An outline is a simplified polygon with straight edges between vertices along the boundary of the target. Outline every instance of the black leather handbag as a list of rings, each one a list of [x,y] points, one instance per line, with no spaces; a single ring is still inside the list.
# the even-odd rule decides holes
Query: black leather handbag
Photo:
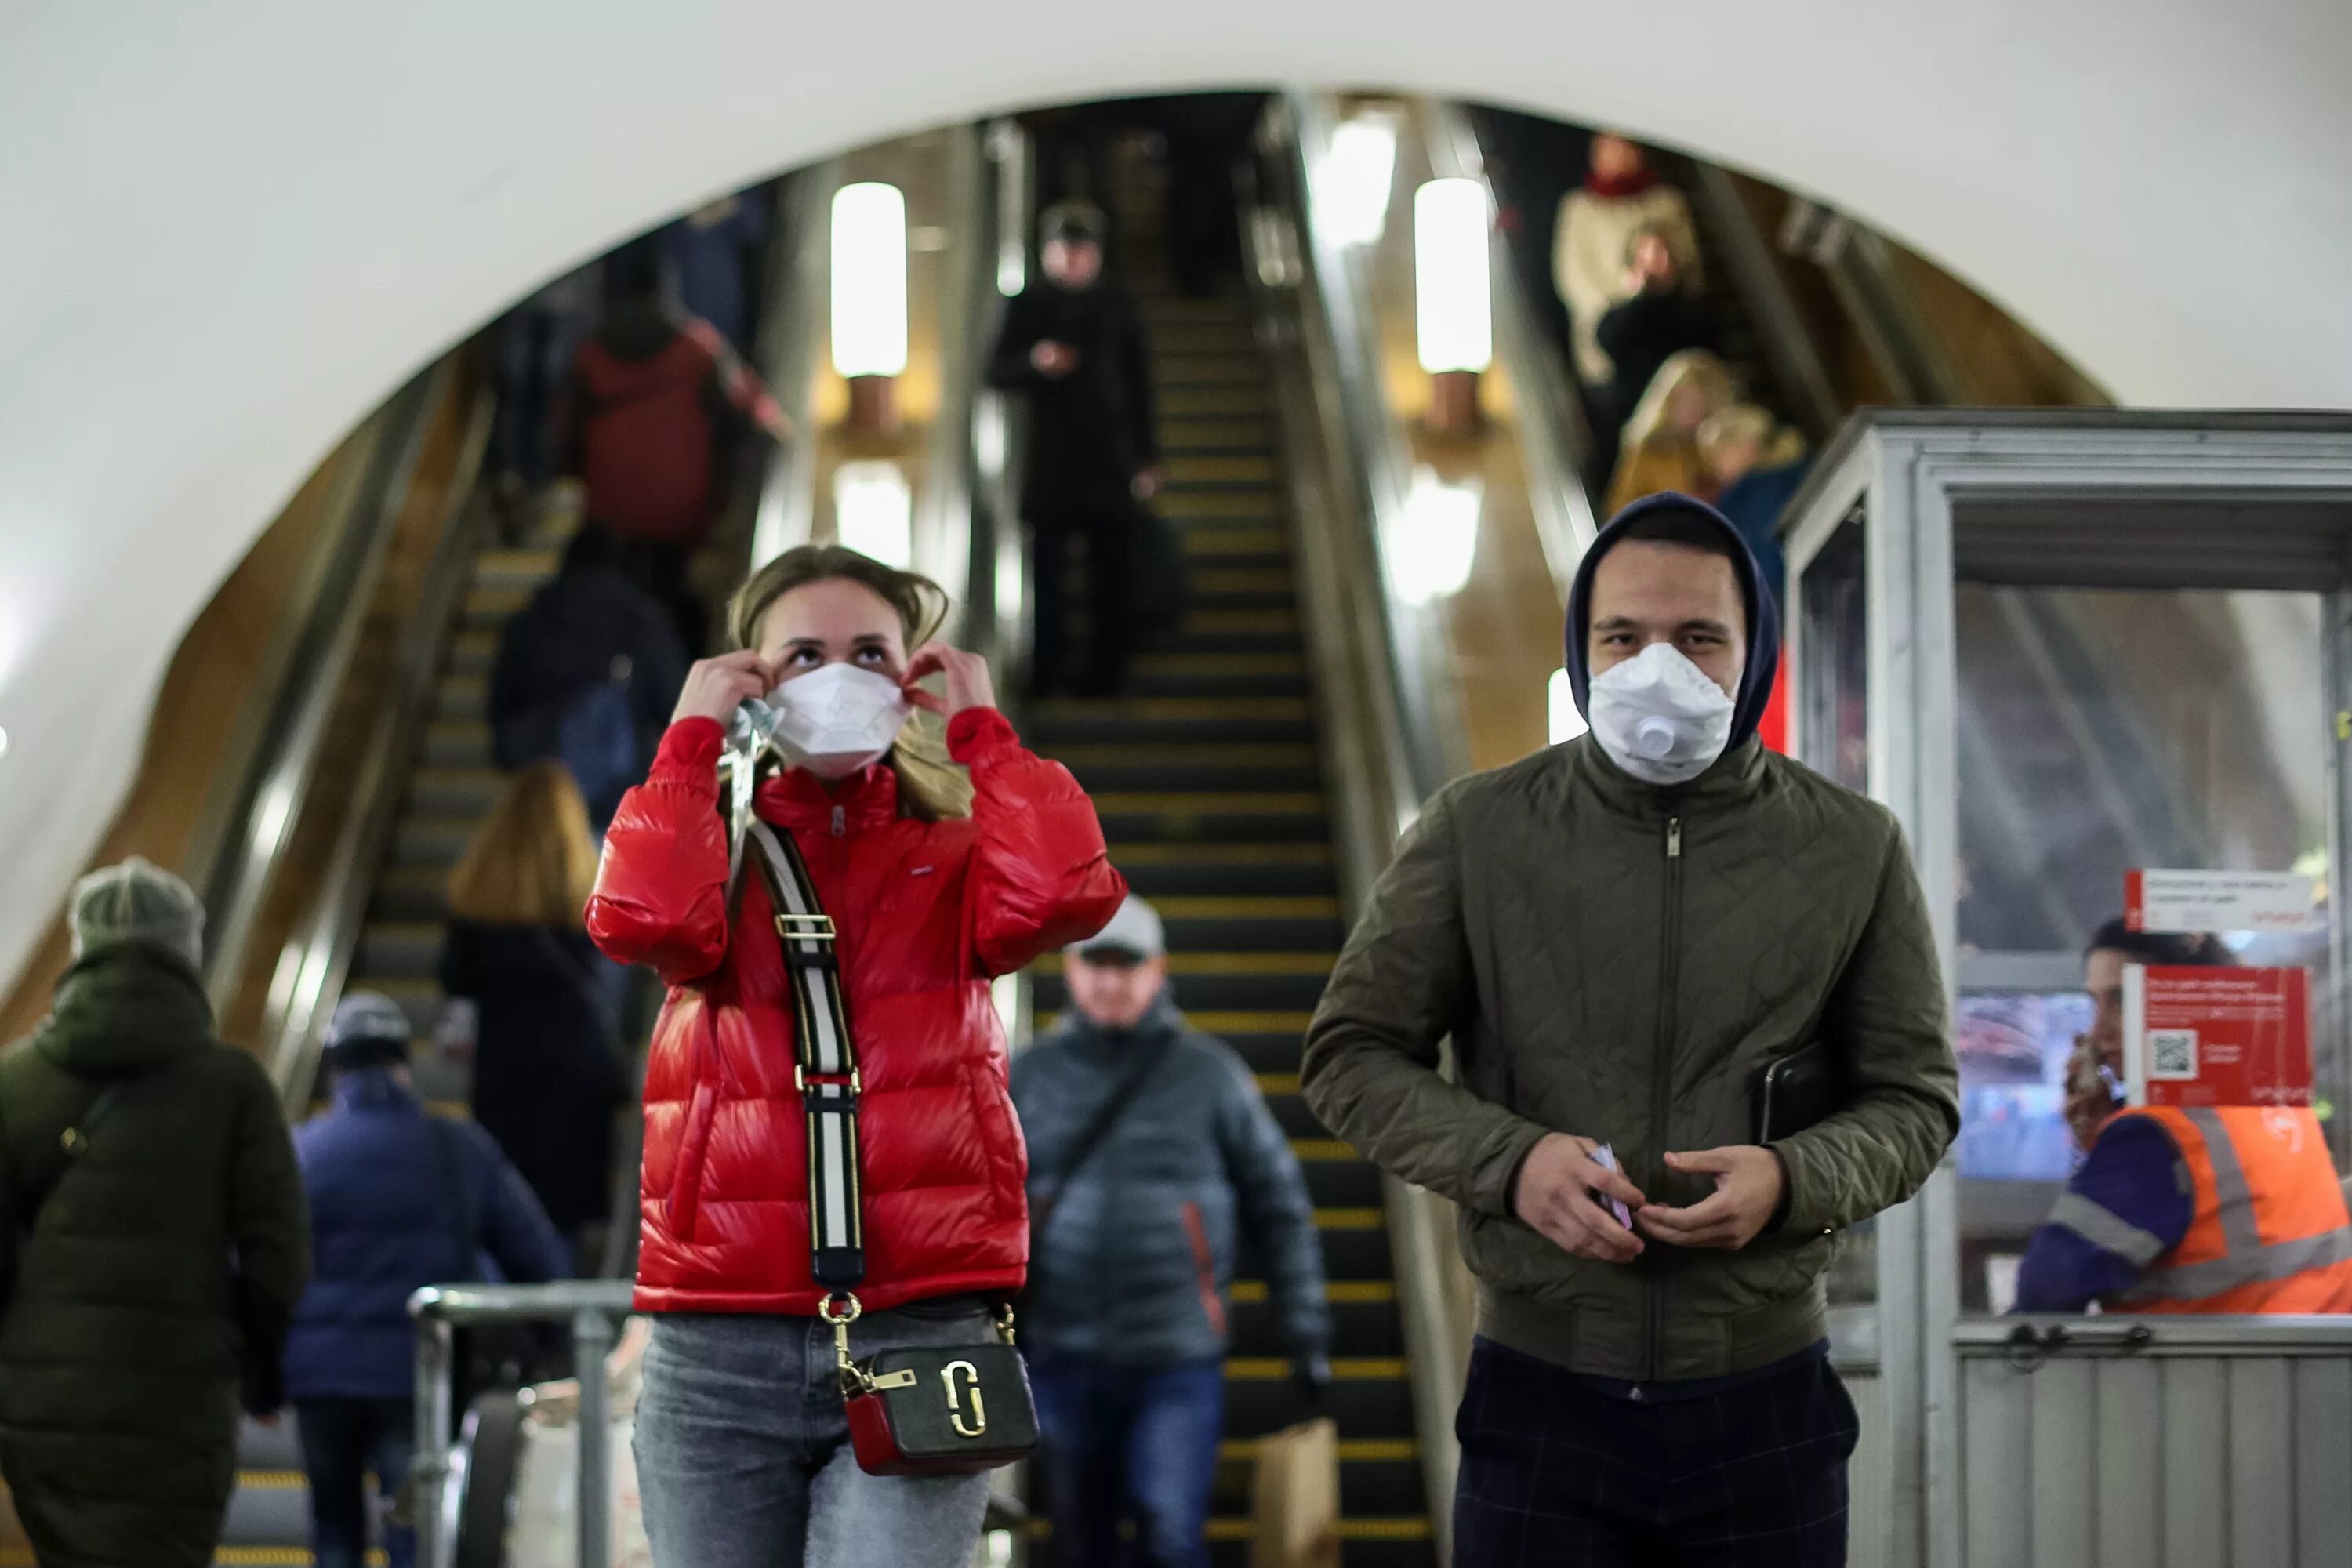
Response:
[[[1008,1465],[1027,1456],[1038,1443],[1036,1416],[1024,1362],[1015,1347],[1013,1310],[999,1306],[994,1339],[969,1345],[886,1350],[860,1361],[851,1353],[850,1327],[864,1311],[854,1290],[865,1276],[856,1111],[862,1090],[835,951],[835,932],[792,838],[753,820],[746,830],[767,886],[795,1001],[796,1081],[806,1113],[813,1277],[828,1293],[819,1312],[834,1328],[839,1375],[856,1458],[863,1470],[884,1476],[969,1474]]]

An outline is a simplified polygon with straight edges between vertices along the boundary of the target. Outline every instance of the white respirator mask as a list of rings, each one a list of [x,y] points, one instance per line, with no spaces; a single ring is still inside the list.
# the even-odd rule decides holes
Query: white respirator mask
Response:
[[[822,779],[845,778],[880,760],[895,743],[909,715],[910,707],[899,684],[883,673],[836,661],[783,683],[770,692],[766,702],[746,701],[739,720],[767,739],[787,765],[802,767]]]
[[[1593,735],[1612,761],[1633,777],[1655,785],[1676,785],[1696,778],[1716,762],[1727,748],[1735,710],[1734,700],[1709,677],[1672,644],[1654,641],[1638,655],[1591,679],[1589,689],[1589,721]]]

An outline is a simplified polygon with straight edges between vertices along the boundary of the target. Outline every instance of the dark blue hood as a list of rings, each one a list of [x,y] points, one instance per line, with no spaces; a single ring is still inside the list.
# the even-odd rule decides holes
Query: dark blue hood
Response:
[[[1675,492],[1664,492],[1639,500],[1620,511],[1600,532],[1583,558],[1570,595],[1567,611],[1565,661],[1578,710],[1589,718],[1590,674],[1587,644],[1592,580],[1599,563],[1633,524],[1663,513],[1678,512],[1706,522],[1722,531],[1741,583],[1748,635],[1747,662],[1735,700],[1735,713],[1727,752],[1736,750],[1754,737],[1772,690],[1781,645],[1779,615],[1772,595],[1763,587],[1758,561],[1738,529],[1714,508],[1692,497]]]

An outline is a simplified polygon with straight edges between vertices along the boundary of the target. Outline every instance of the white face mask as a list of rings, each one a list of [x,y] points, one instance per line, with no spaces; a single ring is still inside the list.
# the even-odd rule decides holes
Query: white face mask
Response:
[[[899,685],[885,674],[836,661],[783,683],[768,694],[773,724],[759,721],[785,762],[827,780],[846,777],[881,759],[895,742],[908,716],[910,708]]]
[[[1699,776],[1722,754],[1728,740],[1735,706],[1731,698],[1691,660],[1669,643],[1656,642],[1591,680],[1588,708],[1591,731],[1611,759],[1632,776],[1652,784],[1676,785]]]

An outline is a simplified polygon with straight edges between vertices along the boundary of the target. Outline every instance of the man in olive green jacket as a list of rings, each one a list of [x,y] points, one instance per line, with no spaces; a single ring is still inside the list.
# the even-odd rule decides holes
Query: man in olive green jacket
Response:
[[[1393,1173],[1455,1201],[1465,1257],[1482,1285],[1479,1334],[1462,1410],[1456,1561],[1842,1563],[1853,1409],[1827,1363],[1823,1275],[1841,1232],[1914,1193],[1958,1131],[1957,1073],[1930,925],[1900,831],[1888,811],[1763,748],[1754,736],[1777,663],[1777,618],[1748,549],[1720,515],[1690,498],[1662,495],[1629,507],[1589,551],[1570,602],[1569,669],[1593,732],[1504,768],[1456,781],[1432,799],[1381,881],[1340,958],[1306,1042],[1303,1089],[1319,1118]],[[1819,1040],[1838,1067],[1834,1112],[1759,1147],[1750,1100],[1762,1069]],[[1439,1042],[1453,1038],[1460,1082],[1439,1075]]]
[[[0,1467],[42,1568],[194,1568],[211,1563],[234,1479],[240,1410],[274,1411],[283,1335],[308,1275],[309,1229],[299,1175],[274,1085],[252,1056],[218,1046],[198,971],[202,908],[181,880],[135,858],[84,879],[71,907],[75,956],[40,1031],[0,1058],[0,1245],[10,1248],[0,1286]]]

